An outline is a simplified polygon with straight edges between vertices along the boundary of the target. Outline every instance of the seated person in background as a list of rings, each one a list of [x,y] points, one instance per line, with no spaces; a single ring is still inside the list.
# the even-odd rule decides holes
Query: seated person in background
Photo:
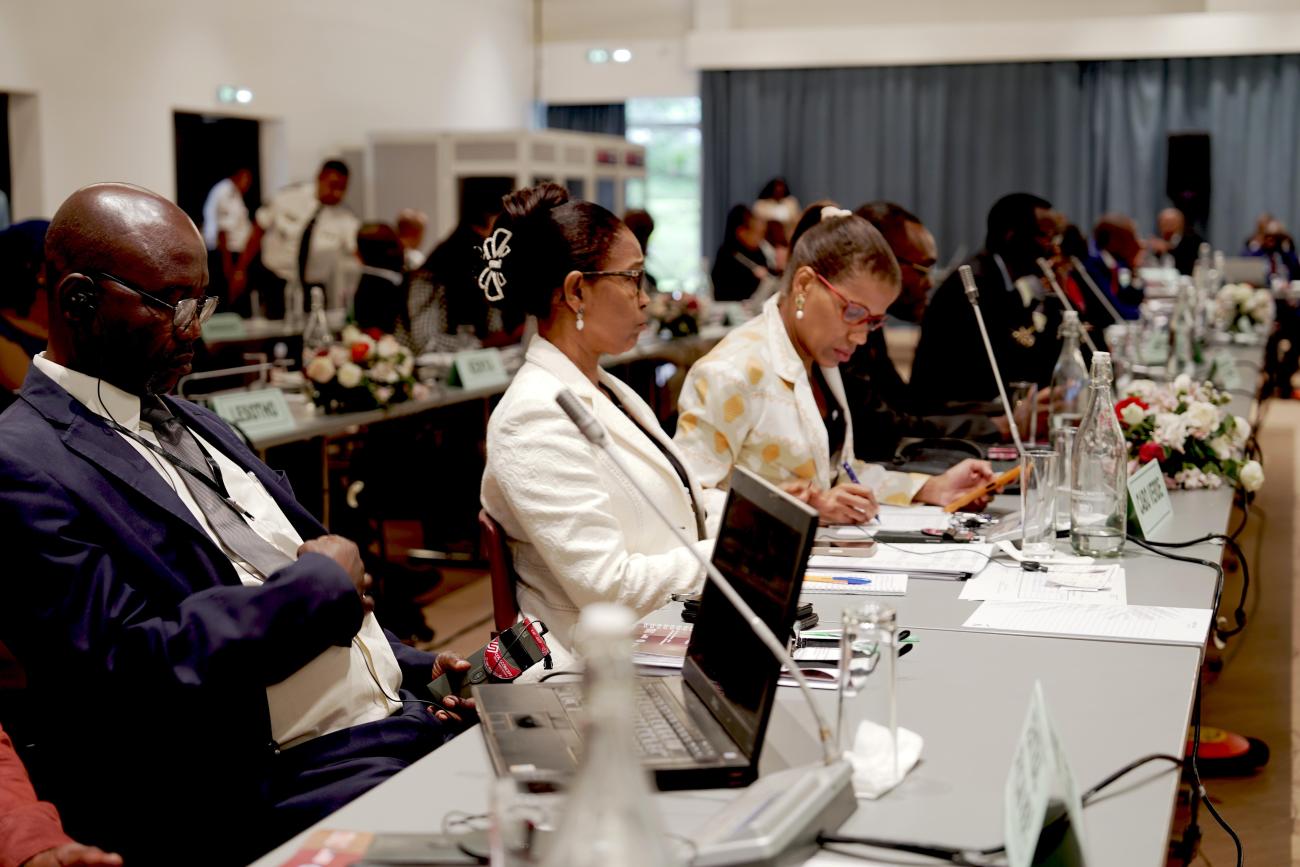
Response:
[[[886,327],[869,331],[865,345],[855,351],[849,361],[839,365],[848,405],[854,424],[854,453],[860,459],[868,461],[892,461],[902,438],[952,437],[986,441],[1001,441],[1009,438],[1008,425],[999,405],[990,405],[985,412],[920,415],[906,383],[890,359],[885,338]],[[900,265],[902,290],[897,301],[889,307],[889,313],[907,321],[921,322],[931,287],[930,277],[938,256],[934,238],[918,218],[895,203],[882,201],[865,204],[854,211],[879,231]]]
[[[743,301],[774,284],[774,263],[764,249],[765,243],[766,222],[760,219],[745,205],[735,205],[727,215],[724,239],[716,255],[711,272],[714,299],[718,301]]]
[[[102,183],[75,192],[54,215],[45,244],[51,321],[49,348],[34,360],[18,401],[0,416],[0,522],[10,530],[0,636],[26,671],[30,700],[23,709],[25,756],[37,787],[59,807],[70,834],[122,852],[130,864],[169,863],[245,863],[415,761],[460,729],[447,710],[428,707],[412,694],[454,661],[400,645],[369,614],[368,579],[356,545],[327,531],[297,502],[284,478],[263,464],[219,417],[188,402],[162,397],[189,370],[195,341],[215,302],[206,296],[206,249],[196,227],[174,203],[138,187]],[[107,712],[69,713],[69,689],[79,704]]]
[[[355,254],[355,240],[361,222],[349,208],[342,204],[349,184],[349,168],[343,161],[331,159],[322,164],[315,181],[292,185],[278,192],[256,211],[254,228],[230,278],[231,303],[236,306],[248,304],[240,299],[246,288],[257,288],[269,319],[281,319],[285,313],[285,287],[295,278],[303,288],[303,307],[309,304],[312,286],[326,286],[327,296],[341,262]]]
[[[120,867],[122,860],[120,856],[74,842],[64,831],[57,812],[53,805],[38,801],[26,771],[5,732],[0,729],[0,865],[7,867]]]
[[[1139,236],[1136,223],[1128,216],[1117,213],[1109,213],[1102,216],[1093,228],[1088,257],[1084,259],[1085,267],[1095,283],[1106,295],[1118,312],[1127,320],[1137,319],[1140,315],[1139,306],[1143,298],[1141,283],[1136,276],[1137,269],[1145,264],[1145,245]]]
[[[1043,284],[1037,258],[1055,259],[1058,255],[1057,224],[1049,202],[1031,194],[1015,193],[1000,198],[989,211],[985,247],[969,262],[979,291],[979,304],[1002,376],[1007,382],[1021,380],[1048,385],[1059,350],[1060,304]],[[910,383],[913,398],[924,412],[943,412],[952,403],[997,401],[999,392],[978,326],[958,272],[954,271],[934,293],[924,319]]]
[[[632,209],[625,213],[623,219],[624,223],[634,236],[640,245],[643,252],[648,256],[648,244],[655,227],[655,223],[648,211],[640,209]],[[657,280],[647,271],[645,276],[647,293],[652,294],[658,291]]]
[[[1269,275],[1281,277],[1288,280],[1300,280],[1300,265],[1294,241],[1281,222],[1271,217],[1257,228],[1256,235],[1247,244],[1241,255],[1267,259],[1269,263]]]
[[[1200,246],[1205,241],[1195,230],[1187,226],[1185,216],[1179,208],[1169,207],[1160,211],[1157,217],[1157,237],[1150,240],[1147,245],[1153,252],[1162,257],[1166,257],[1181,274],[1192,275],[1198,255]]]
[[[361,275],[353,301],[353,312],[356,325],[362,329],[377,328],[384,333],[393,334],[403,325],[407,310],[406,278],[403,269],[405,251],[396,231],[390,226],[380,223],[367,223],[360,228],[356,240],[358,255],[361,262]]]
[[[703,571],[690,551],[684,549],[603,451],[588,441],[554,400],[557,393],[568,389],[591,411],[639,482],[706,557],[711,553],[700,486],[644,401],[632,389],[599,366],[599,356],[630,350],[647,321],[642,248],[619,218],[595,203],[569,200],[566,190],[552,183],[509,194],[495,231],[510,231],[509,253],[487,263],[503,277],[501,303],[538,317],[539,331],[529,344],[525,361],[490,418],[487,434],[487,463],[480,494],[485,510],[504,527],[518,579],[517,600],[524,615],[544,621],[551,630],[557,667],[565,667],[572,631],[582,607],[596,601],[618,602],[643,616],[667,603],[672,593],[697,591],[703,582]]]
[[[890,472],[874,464],[864,468],[859,485],[841,467],[853,464],[855,434],[838,368],[866,341],[869,332],[883,325],[886,309],[899,297],[899,267],[884,240],[866,220],[832,206],[808,208],[796,230],[798,238],[778,294],[765,303],[761,315],[731,332],[689,371],[680,396],[676,443],[704,487],[709,513],[721,512],[733,466],[741,465],[806,500],[829,523],[862,523],[876,516],[878,502],[902,505],[917,502],[944,504],[993,478],[988,463],[967,460],[941,476]]]
[[[427,258],[422,251],[423,240],[428,220],[427,214],[414,209],[407,208],[399,211],[396,220],[396,231],[404,251],[404,266],[406,271],[413,271],[421,267]]]
[[[49,223],[43,219],[16,223],[0,233],[0,384],[6,392],[14,392],[21,386],[34,355],[44,349],[48,336],[48,314],[45,289],[41,273],[44,254],[44,239]],[[0,410],[12,400],[8,394],[0,394]]]
[[[500,207],[499,203],[472,197],[465,199],[461,222],[429,255],[422,267],[411,275],[409,300],[410,344],[416,354],[435,351],[452,352],[472,348],[512,345],[522,339],[524,316],[513,310],[504,312],[491,306],[478,282],[483,260],[480,251]]]
[[[791,192],[785,177],[775,177],[768,181],[760,191],[753,208],[755,215],[766,224],[776,223],[781,227],[780,238],[790,239],[803,211],[798,200]]]

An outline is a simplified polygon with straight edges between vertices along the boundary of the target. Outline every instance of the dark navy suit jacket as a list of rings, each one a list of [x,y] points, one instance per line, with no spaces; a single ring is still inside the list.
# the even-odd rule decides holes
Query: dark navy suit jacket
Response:
[[[265,691],[332,646],[347,646],[362,624],[363,608],[347,571],[325,555],[306,554],[258,587],[242,586],[232,565],[153,466],[105,422],[33,366],[15,403],[0,416],[0,559],[0,635],[27,669],[31,702],[14,740],[28,746],[25,755],[41,792],[61,807],[70,833],[126,854],[169,854],[172,859],[221,862],[256,853],[276,836],[271,810],[278,749],[272,741]],[[263,464],[217,416],[185,401],[166,399],[181,420],[261,482],[303,538],[319,537],[326,529],[297,503],[286,480]],[[427,684],[434,658],[390,638],[407,686]]]

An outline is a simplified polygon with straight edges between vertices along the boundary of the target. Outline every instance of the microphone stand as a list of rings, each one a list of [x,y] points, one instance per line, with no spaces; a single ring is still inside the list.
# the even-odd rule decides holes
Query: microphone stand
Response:
[[[962,265],[958,270],[967,298],[973,309],[993,373],[1000,397],[1009,425],[1009,430],[1019,456],[1023,457],[1025,450],[1019,434],[1013,411],[1009,401],[978,301],[979,291],[969,265]],[[1032,412],[1037,408],[1031,407]]]
[[[1084,281],[1106,309],[1115,323],[1121,323],[1125,321],[1099,286],[1095,283],[1078,257],[1072,256],[1071,262],[1075,271]]]
[[[1061,288],[1047,260],[1041,257],[1037,259],[1037,263],[1047,279],[1051,288],[1066,310],[1073,310],[1082,316],[1082,312],[1072,304]],[[1081,324],[1079,330],[1086,344],[1091,352],[1095,353],[1097,348],[1087,331]]]
[[[713,565],[695,547],[675,523],[669,518],[655,499],[647,495],[615,450],[609,448],[605,431],[571,391],[564,389],[557,394],[556,401],[588,440],[607,455],[627,481],[632,485],[683,547],[703,566],[708,577],[741,615],[754,633],[790,673],[802,692],[818,729],[825,765],[833,764],[839,759],[831,742],[831,731],[817,708],[808,682],[784,645]]]

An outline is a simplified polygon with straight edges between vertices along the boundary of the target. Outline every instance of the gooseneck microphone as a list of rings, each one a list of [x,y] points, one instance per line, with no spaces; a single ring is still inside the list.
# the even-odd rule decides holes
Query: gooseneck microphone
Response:
[[[1077,256],[1071,256],[1071,262],[1075,271],[1083,280],[1105,308],[1115,323],[1121,323],[1125,321],[1106,295],[1095,282]]]
[[[818,730],[825,762],[828,766],[838,760],[831,740],[831,731],[818,711],[809,685],[799,666],[795,663],[784,645],[761,618],[757,616],[732,586],[698,550],[663,510],[656,500],[648,495],[614,449],[609,449],[606,433],[595,418],[569,389],[561,389],[556,396],[556,401],[579,430],[591,443],[604,451],[621,473],[677,539],[704,568],[708,577],[730,602],[756,635],[782,664],[794,679],[803,693]]]
[[[1082,317],[1083,312],[1073,305],[1060,286],[1048,261],[1041,257],[1037,259],[1037,263],[1048,281],[1051,288],[1066,310],[1073,310]],[[1086,344],[1091,352],[1095,353],[1097,348],[1086,329],[1080,325],[1079,330]]]
[[[979,291],[969,265],[961,265],[958,271],[968,300],[972,306],[994,376],[1000,397],[1009,425],[1009,430],[1019,457],[1024,455],[1024,448],[1018,429],[996,358],[993,351],[979,303]],[[1036,411],[1036,407],[1031,407],[1031,411]]]

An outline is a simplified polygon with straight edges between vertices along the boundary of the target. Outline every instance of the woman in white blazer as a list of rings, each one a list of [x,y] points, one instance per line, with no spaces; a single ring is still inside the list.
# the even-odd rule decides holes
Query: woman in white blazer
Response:
[[[723,503],[732,467],[738,464],[806,499],[828,523],[863,523],[875,516],[879,503],[905,505],[914,502],[944,504],[993,478],[991,467],[984,461],[965,461],[939,476],[896,472],[854,462],[852,421],[838,368],[885,321],[885,312],[901,291],[898,263],[881,235],[865,220],[835,206],[818,204],[806,210],[795,232],[791,257],[778,295],[766,301],[760,316],[732,332],[690,370],[679,399],[679,418],[675,441],[705,488],[706,507]],[[982,508],[985,498],[971,505]]]
[[[707,558],[710,554],[701,489],[650,408],[630,388],[598,366],[600,356],[630,350],[645,325],[644,255],[636,239],[616,216],[592,202],[570,201],[562,187],[546,184],[506,196],[505,208],[485,246],[489,262],[480,281],[491,299],[535,315],[539,326],[520,369],[488,422],[486,467],[480,492],[483,506],[505,529],[518,579],[517,600],[525,616],[544,621],[551,633],[548,639],[560,668],[568,662],[572,631],[582,606],[599,601],[619,602],[643,616],[667,603],[673,593],[695,591],[703,584],[703,570],[690,551],[681,545],[609,458],[579,432],[554,399],[567,388],[593,413],[639,484]]]

